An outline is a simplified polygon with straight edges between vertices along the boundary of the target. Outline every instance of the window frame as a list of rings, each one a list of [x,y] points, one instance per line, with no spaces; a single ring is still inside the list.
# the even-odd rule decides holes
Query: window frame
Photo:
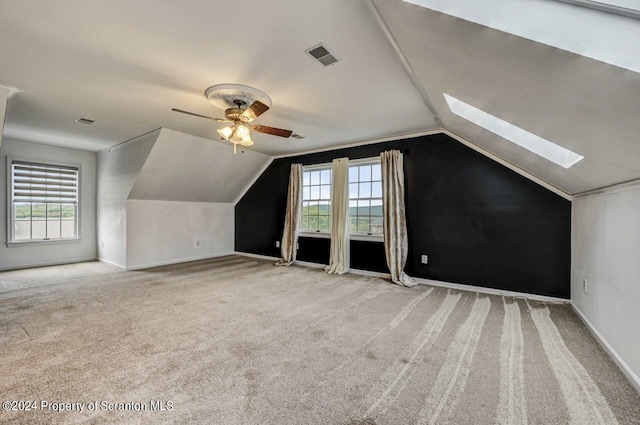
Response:
[[[371,234],[363,232],[356,232],[350,231],[350,240],[371,241],[384,241],[384,233],[379,233]],[[374,157],[370,157],[353,160],[349,160],[349,168],[353,167],[351,166],[358,167],[364,165],[374,165],[378,164],[381,165],[381,159],[379,155]],[[350,197],[349,196],[349,204],[353,198]],[[348,184],[353,183],[349,180]],[[382,182],[382,175],[380,180]],[[360,181],[356,182],[360,184]],[[366,199],[372,199],[371,197]],[[349,205],[348,208],[352,208]],[[382,200],[382,195],[380,199]]]
[[[304,200],[304,173],[310,171],[331,170],[331,180],[329,185],[330,191],[330,195],[329,200],[331,197],[331,191],[333,183],[333,163],[322,163],[318,164],[303,165],[302,169],[303,177],[303,183],[300,189],[301,204],[298,231],[299,236],[321,238],[331,238],[331,229],[332,207],[329,208],[328,222],[329,230],[311,230],[302,228],[302,218],[304,215],[302,212]]]
[[[310,231],[301,228],[302,218],[302,208],[301,206],[300,219],[298,229],[298,236],[305,237],[330,239],[331,235],[331,222],[332,210],[330,210],[329,219],[329,231]],[[377,234],[371,234],[360,232],[350,232],[349,239],[351,240],[373,242],[384,242],[384,237],[383,233]],[[355,166],[381,164],[380,156],[376,156],[372,157],[369,157],[351,160],[349,161],[348,167]],[[319,164],[303,165],[303,173],[306,171],[314,171],[326,169],[332,169],[333,163],[321,163]],[[301,187],[301,200],[303,197],[303,187]],[[333,178],[330,185],[333,186]],[[348,204],[346,208],[350,208]]]
[[[6,155],[6,169],[7,181],[6,192],[7,196],[6,243],[7,247],[14,247],[44,244],[60,244],[77,243],[82,240],[81,230],[82,218],[82,186],[83,182],[82,171],[82,164],[30,158]],[[41,239],[15,240],[14,216],[13,187],[13,177],[12,166],[14,162],[22,162],[60,167],[68,167],[77,169],[77,197],[75,227],[75,237],[67,238]]]

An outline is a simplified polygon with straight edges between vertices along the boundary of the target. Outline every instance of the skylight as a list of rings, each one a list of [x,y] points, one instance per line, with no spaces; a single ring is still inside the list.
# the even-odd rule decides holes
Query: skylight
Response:
[[[534,153],[567,169],[574,165],[584,158],[584,157],[554,143],[538,136],[466,103],[445,93],[443,93],[451,112],[473,123]]]

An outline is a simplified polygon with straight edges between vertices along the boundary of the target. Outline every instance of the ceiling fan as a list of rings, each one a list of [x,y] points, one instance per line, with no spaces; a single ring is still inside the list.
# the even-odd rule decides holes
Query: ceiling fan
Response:
[[[207,119],[231,124],[217,130],[221,138],[232,143],[234,147],[234,153],[237,153],[237,145],[248,147],[254,144],[251,138],[251,130],[262,133],[287,138],[292,135],[293,131],[256,124],[250,125],[254,120],[268,110],[271,105],[271,99],[263,92],[252,87],[236,84],[218,84],[210,87],[205,91],[205,95],[213,105],[225,110],[225,119],[212,117],[172,107],[172,111]]]

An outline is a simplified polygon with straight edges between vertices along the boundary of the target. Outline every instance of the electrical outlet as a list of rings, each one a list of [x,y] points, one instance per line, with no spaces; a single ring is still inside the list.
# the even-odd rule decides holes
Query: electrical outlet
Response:
[[[421,263],[424,264],[428,264],[428,255],[422,255],[421,258]]]
[[[105,244],[103,240],[101,243],[101,248],[104,248]]]
[[[588,283],[587,279],[583,279],[583,289],[584,293],[588,293]]]
[[[275,243],[275,247],[278,248],[280,248],[280,241],[276,241]]]
[[[299,249],[299,243],[297,243],[296,248],[298,251]]]

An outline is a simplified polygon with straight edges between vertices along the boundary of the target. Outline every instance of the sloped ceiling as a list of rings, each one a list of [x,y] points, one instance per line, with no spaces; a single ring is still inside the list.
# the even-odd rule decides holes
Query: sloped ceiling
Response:
[[[622,182],[640,178],[640,74],[623,68],[465,20],[399,0],[373,0],[374,4],[421,84],[428,94],[445,128],[568,193],[574,194]],[[449,94],[469,104],[584,156],[584,160],[567,170],[451,113],[442,93]],[[550,23],[541,19],[530,24],[541,30]],[[465,2],[458,1],[456,13],[462,15]],[[633,25],[640,25],[640,21],[631,20]]]
[[[571,195],[640,177],[640,53],[638,40],[640,22],[549,0],[372,0],[354,1],[332,0],[245,0],[240,10],[234,2],[152,0],[96,2],[73,0],[58,2],[0,0],[0,84],[22,89],[8,101],[4,134],[17,139],[97,151],[162,126],[213,141],[217,123],[170,112],[172,106],[207,115],[222,115],[202,95],[208,85],[231,82],[252,85],[270,94],[274,105],[256,123],[291,129],[306,137],[302,141],[257,134],[252,152],[282,155],[444,127],[451,132]],[[566,170],[449,112],[443,92],[584,156],[584,160]],[[417,90],[369,8],[374,5],[432,104],[440,122]],[[308,57],[303,51],[323,41],[340,62],[325,68]],[[90,127],[73,122],[79,115],[97,120]],[[232,195],[207,196],[203,198],[230,199]],[[231,146],[221,144],[230,154]]]
[[[213,143],[209,140],[163,128],[160,133],[136,180],[127,199],[231,203],[235,202],[252,182],[271,161],[271,157],[261,153],[249,150],[236,155],[226,146],[220,143]]]
[[[363,2],[338,0],[246,0],[240,3],[230,1],[121,0],[99,1],[71,0],[56,2],[33,0],[0,0],[0,83],[24,90],[9,101],[5,134],[16,139],[90,150],[100,150],[160,127],[169,128],[212,140],[219,123],[172,112],[172,106],[207,115],[222,116],[223,112],[213,107],[204,96],[205,89],[213,84],[236,83],[250,85],[266,92],[273,99],[273,107],[255,123],[290,129],[306,138],[299,140],[256,134],[253,150],[271,154],[290,153],[441,127],[417,91]],[[304,52],[322,41],[340,61],[325,68]],[[73,121],[80,116],[96,120],[93,125],[78,124]]]

